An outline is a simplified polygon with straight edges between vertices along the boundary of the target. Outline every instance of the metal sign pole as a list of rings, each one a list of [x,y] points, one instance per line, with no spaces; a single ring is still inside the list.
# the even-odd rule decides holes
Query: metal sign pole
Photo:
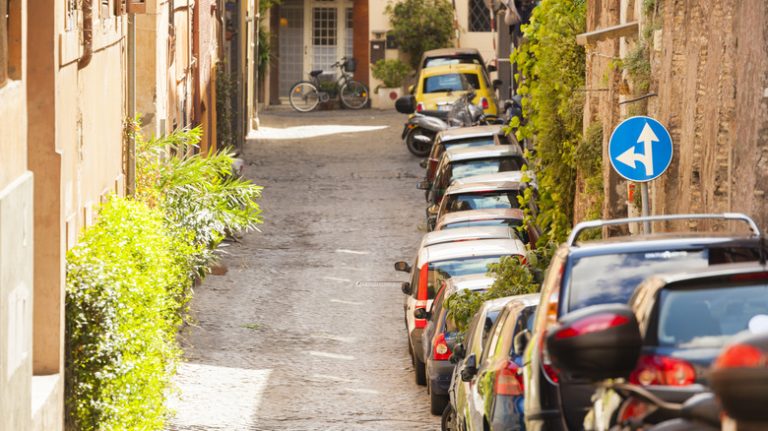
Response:
[[[640,183],[641,189],[642,211],[642,217],[646,217],[650,216],[649,201],[649,191],[647,182]],[[643,223],[643,234],[651,234],[651,222],[646,219]]]

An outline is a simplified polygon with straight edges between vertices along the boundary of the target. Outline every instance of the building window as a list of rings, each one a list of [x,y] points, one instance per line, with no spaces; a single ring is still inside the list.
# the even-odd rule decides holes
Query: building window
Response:
[[[490,12],[485,4],[484,0],[469,0],[469,23],[468,27],[470,32],[491,32],[491,27]]]
[[[345,56],[348,58],[353,58],[354,56],[353,52],[354,40],[354,29],[353,8],[346,8],[346,14],[345,37]]]
[[[338,17],[336,8],[313,8],[313,69],[321,69],[330,72],[333,64],[337,61],[337,29]]]

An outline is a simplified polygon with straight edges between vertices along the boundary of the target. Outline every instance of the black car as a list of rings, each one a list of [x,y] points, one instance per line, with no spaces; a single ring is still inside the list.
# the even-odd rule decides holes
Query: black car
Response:
[[[592,386],[587,383],[560,375],[551,362],[543,342],[546,332],[567,313],[593,305],[615,303],[626,304],[641,281],[653,274],[702,270],[716,264],[739,262],[758,261],[765,252],[759,229],[752,219],[742,214],[702,214],[663,216],[588,222],[577,224],[567,241],[555,253],[547,272],[542,288],[540,305],[525,355],[524,372],[526,424],[528,430],[550,430],[581,429],[585,416],[591,405]],[[751,231],[751,235],[689,233],[685,234],[657,234],[612,238],[594,241],[578,242],[579,236],[589,229],[648,221],[657,222],[685,221],[693,219],[712,219],[745,222]]]
[[[431,310],[428,314],[429,319],[422,338],[427,382],[427,390],[430,396],[430,409],[433,415],[441,415],[449,401],[449,389],[455,365],[450,361],[458,333],[458,329],[452,320],[448,316],[447,310],[444,306],[445,300],[459,291],[468,290],[481,292],[486,290],[493,284],[494,279],[481,274],[447,279],[436,295]]]
[[[659,275],[650,277],[638,286],[629,304],[638,321],[643,345],[637,367],[630,375],[628,382],[642,386],[667,402],[681,403],[694,395],[708,390],[708,370],[724,345],[736,336],[748,333],[763,321],[768,320],[768,268],[762,264],[748,263],[746,264],[718,265],[709,270],[673,275]],[[670,418],[667,412],[640,398],[620,391],[609,390],[597,400],[584,425],[586,429],[594,429],[600,425],[607,429],[612,426],[630,426],[637,423],[654,424]]]
[[[489,334],[488,338],[480,355],[475,352],[470,353],[462,363],[461,370],[457,375],[461,380],[453,384],[462,386],[463,391],[457,391],[455,400],[456,424],[459,429],[475,431],[494,430],[518,431],[524,429],[522,372],[523,354],[514,344],[515,337],[524,330],[530,330],[539,297],[538,293],[510,297]]]

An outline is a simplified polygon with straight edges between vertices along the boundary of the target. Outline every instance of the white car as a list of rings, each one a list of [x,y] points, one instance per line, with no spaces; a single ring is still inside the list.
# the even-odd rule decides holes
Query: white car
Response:
[[[405,323],[408,335],[409,347],[413,357],[416,373],[416,382],[422,386],[426,383],[424,355],[422,344],[422,334],[427,323],[426,319],[415,318],[414,312],[418,309],[429,310],[436,293],[443,281],[452,277],[476,274],[485,274],[489,263],[496,263],[504,256],[520,256],[524,258],[526,254],[526,248],[522,241],[516,238],[510,239],[477,239],[442,243],[423,247],[418,250],[413,266],[409,266],[405,261],[395,263],[395,270],[411,273],[410,281],[403,283]]]

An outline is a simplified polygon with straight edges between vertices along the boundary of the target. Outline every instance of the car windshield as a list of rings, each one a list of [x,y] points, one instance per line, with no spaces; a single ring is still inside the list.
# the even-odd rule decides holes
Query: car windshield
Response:
[[[715,248],[709,249],[675,250],[611,254],[581,257],[573,260],[570,280],[568,305],[561,307],[561,312],[571,311],[592,305],[610,303],[627,303],[639,283],[649,276],[655,274],[687,272],[705,268],[712,264],[742,261],[757,260],[758,256],[755,250],[742,248]]]
[[[448,73],[450,74],[438,75],[425,78],[424,83],[424,93],[435,93],[455,91],[466,91],[472,89],[476,89],[480,88],[478,75],[471,73]]]
[[[501,209],[520,208],[518,197],[521,193],[520,190],[504,190],[497,191],[477,193],[455,194],[446,196],[446,213],[468,210],[481,209]]]
[[[459,139],[447,141],[444,144],[445,149],[457,149],[475,147],[490,145],[494,145],[494,140],[493,136],[482,136],[480,137],[475,137],[471,138]]]
[[[517,171],[521,170],[524,164],[524,159],[520,156],[511,156],[511,157],[479,159],[452,162],[452,180],[463,178],[470,176],[489,174],[508,171]]]
[[[723,287],[686,290],[661,290],[657,337],[659,346],[672,346],[682,348],[718,348],[735,335],[749,331],[750,325],[758,319],[768,319],[768,286],[763,284],[734,287]]]

